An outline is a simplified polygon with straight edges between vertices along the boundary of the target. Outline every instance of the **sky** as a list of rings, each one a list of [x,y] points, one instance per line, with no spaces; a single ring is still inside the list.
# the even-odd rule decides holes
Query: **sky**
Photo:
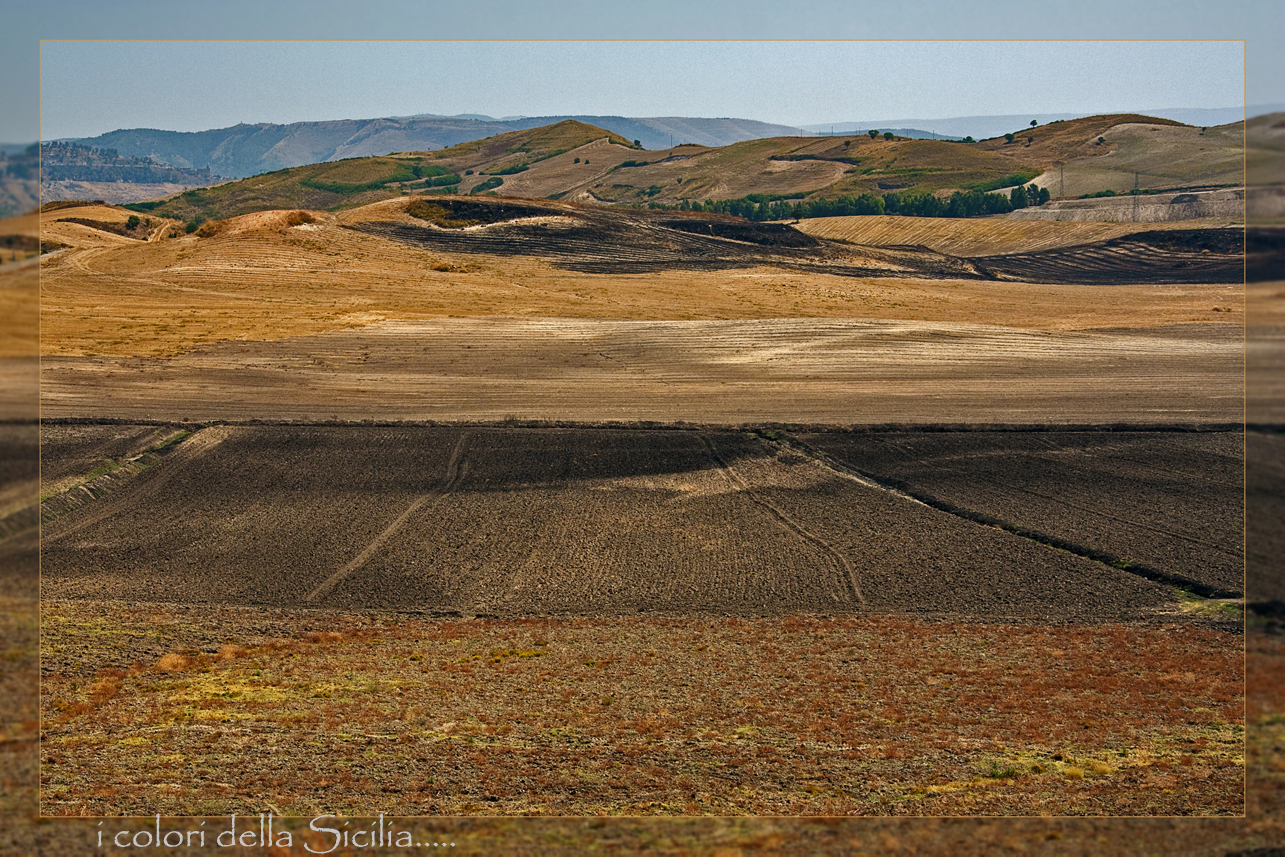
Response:
[[[908,116],[1226,106],[1285,102],[1285,54],[1275,42],[1285,30],[1285,4],[1272,0],[1074,0],[1043,4],[1022,0],[903,0],[810,0],[805,9],[770,0],[650,0],[646,3],[599,0],[475,0],[465,3],[430,0],[221,0],[217,3],[182,0],[68,0],[43,6],[29,0],[3,0],[5,26],[0,29],[0,142],[26,142],[40,134],[41,39],[92,41],[46,43],[46,137],[76,136],[133,126],[206,128],[246,122],[357,118],[407,113],[729,115],[795,125],[846,120],[861,115]],[[153,44],[146,58],[138,45],[91,43],[103,39],[392,39],[666,39],[707,40],[912,39],[1245,40],[1246,89],[1234,96],[1228,59],[1211,45],[1108,45],[1012,44],[897,45],[571,44],[335,45]]]
[[[44,139],[93,136],[124,127],[194,131],[246,122],[291,122],[433,113],[509,115],[603,114],[633,116],[705,116],[746,118],[795,126],[875,116],[951,116],[1005,113],[1116,112],[1165,107],[1230,107],[1244,103],[1244,42],[1236,41],[995,42],[881,41],[471,41],[467,42],[305,41],[45,41],[41,50],[41,126]],[[144,86],[121,86],[132,69],[192,70],[148,75]]]

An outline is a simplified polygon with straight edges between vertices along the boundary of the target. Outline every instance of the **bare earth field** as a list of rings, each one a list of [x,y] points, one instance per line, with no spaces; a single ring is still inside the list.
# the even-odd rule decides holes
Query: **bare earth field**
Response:
[[[42,811],[54,815],[147,813],[422,814],[1238,815],[1244,811],[1245,720],[1235,471],[1244,385],[1242,260],[1222,230],[1087,233],[1082,224],[1018,224],[1040,240],[977,234],[968,255],[908,245],[858,245],[715,220],[558,208],[465,229],[438,229],[393,200],[293,224],[288,211],[243,216],[189,236],[137,240],[70,222],[48,224],[68,250],[45,259],[42,274],[42,412],[42,502]],[[1150,433],[967,432],[926,437],[911,456],[872,451],[834,428],[888,424],[1150,425]],[[834,841],[791,827],[818,851],[856,848],[856,827]],[[912,853],[927,841],[907,827],[882,847]]]
[[[1234,597],[1244,596],[1244,546],[1245,436],[1239,432],[1218,433],[1088,432],[994,432],[958,433],[882,432],[802,435],[803,441],[862,473],[941,501],[947,506],[977,512],[1015,526],[1111,555],[1112,561],[1138,563]]]
[[[1243,412],[1243,339],[1238,325],[1211,324],[1135,329],[1052,331],[989,325],[789,319],[762,321],[655,322],[486,318],[384,323],[364,328],[270,342],[223,342],[167,359],[120,357],[46,357],[42,362],[42,406],[45,417],[109,417],[156,420],[243,420],[265,416],[305,420],[646,420],[733,424],[768,421],[824,423],[1102,423],[1124,421],[1199,423],[1239,421]]]
[[[1145,617],[1184,612],[1172,589],[1123,571],[962,519],[843,475],[789,449],[741,432],[509,429],[216,426],[198,431],[168,448],[147,470],[125,465],[44,500],[42,543],[42,591],[47,597],[275,605],[379,607],[468,615],[661,613],[665,614],[904,613],[974,617]],[[64,426],[47,429],[43,455],[56,462],[62,447],[80,448],[88,432],[119,448],[119,428]],[[1241,518],[1230,509],[1205,525],[1212,534],[1237,533]]]

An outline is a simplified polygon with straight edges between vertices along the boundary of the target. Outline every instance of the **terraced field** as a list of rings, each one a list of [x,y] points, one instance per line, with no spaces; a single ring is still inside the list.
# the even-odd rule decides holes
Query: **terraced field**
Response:
[[[835,471],[810,458],[740,432],[265,426],[218,426],[197,431],[141,473],[105,474],[87,486],[98,499],[80,504],[46,499],[42,552],[44,591],[48,597],[205,603],[413,609],[442,613],[615,615],[625,613],[776,615],[789,612],[919,614],[988,617],[1143,617],[1179,611],[1173,590],[1130,573],[959,518]],[[95,427],[63,426],[51,435],[44,456],[74,455],[95,437],[118,449],[122,437]],[[1216,522],[1193,537],[1216,538]]]

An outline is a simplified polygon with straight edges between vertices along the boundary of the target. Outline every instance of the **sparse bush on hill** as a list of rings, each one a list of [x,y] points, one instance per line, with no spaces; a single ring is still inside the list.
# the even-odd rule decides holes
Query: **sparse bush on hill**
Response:
[[[497,176],[493,176],[483,181],[474,187],[469,193],[474,194],[483,193],[498,187],[503,183],[503,179]]]

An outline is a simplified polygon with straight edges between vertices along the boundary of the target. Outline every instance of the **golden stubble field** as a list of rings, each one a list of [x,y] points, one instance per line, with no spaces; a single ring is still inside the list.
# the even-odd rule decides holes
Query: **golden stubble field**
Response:
[[[583,319],[692,320],[797,318],[906,320],[994,325],[1039,330],[1142,327],[1192,323],[1243,323],[1243,289],[1221,285],[1114,286],[1107,288],[969,280],[851,277],[763,268],[717,271],[666,271],[644,274],[588,274],[558,268],[540,258],[448,254],[422,249],[342,228],[366,220],[409,220],[395,200],[348,212],[318,215],[316,223],[287,227],[284,213],[251,215],[233,219],[213,238],[186,236],[143,243],[76,224],[51,222],[60,215],[123,222],[127,211],[91,207],[46,213],[45,234],[74,248],[43,261],[41,283],[41,352],[48,356],[93,354],[166,357],[223,340],[267,341],[367,325],[378,322],[465,317],[545,317]],[[1012,247],[1029,232],[1042,236],[1052,224],[1018,224],[988,220],[999,241]],[[1065,224],[1077,235],[1084,224]]]

